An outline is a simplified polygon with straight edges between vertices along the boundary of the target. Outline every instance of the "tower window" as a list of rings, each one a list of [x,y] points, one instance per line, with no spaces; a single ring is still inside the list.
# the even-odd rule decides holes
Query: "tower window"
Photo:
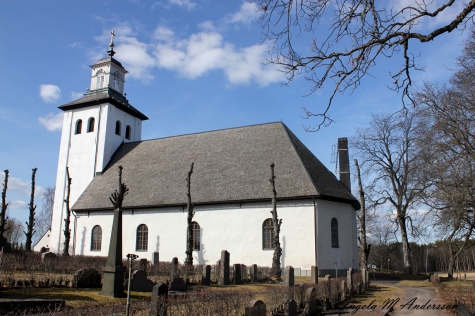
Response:
[[[82,120],[80,119],[76,121],[75,130],[75,134],[81,134],[82,126]]]
[[[338,238],[338,223],[336,218],[332,218],[331,223],[331,243],[333,248],[337,248],[339,247]]]
[[[101,249],[102,234],[102,230],[100,226],[98,225],[97,225],[93,227],[91,234],[91,251],[100,251]]]
[[[115,134],[120,136],[121,134],[121,123],[120,121],[116,121]]]
[[[198,223],[196,222],[192,222],[192,227],[193,245],[193,250],[195,250],[199,251],[200,249],[200,227]]]
[[[137,229],[136,244],[136,250],[139,251],[147,251],[148,249],[148,227],[144,224],[140,224]]]
[[[96,89],[101,88],[103,87],[104,83],[104,72],[101,70],[99,70],[96,74]]]
[[[88,134],[89,132],[93,132],[94,130],[95,120],[92,116],[90,119],[89,117],[87,130]]]
[[[126,139],[130,140],[131,129],[130,125],[128,125],[126,126],[125,137]]]
[[[263,246],[262,246],[264,250],[269,249],[274,249],[273,245],[274,235],[274,229],[273,222],[271,218],[264,220],[262,227],[263,241]]]

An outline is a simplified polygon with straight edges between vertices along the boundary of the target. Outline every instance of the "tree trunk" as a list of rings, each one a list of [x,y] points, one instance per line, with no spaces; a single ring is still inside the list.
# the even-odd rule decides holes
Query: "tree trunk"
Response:
[[[282,249],[280,246],[280,227],[282,223],[282,219],[278,220],[277,208],[276,203],[277,193],[275,189],[275,180],[274,169],[275,165],[273,162],[271,165],[271,177],[270,181],[272,185],[272,190],[273,194],[272,199],[272,212],[271,210],[272,217],[274,234],[273,239],[273,244],[274,252],[272,261],[271,276],[276,277],[276,278],[281,277],[282,271],[280,263],[280,259],[282,254]]]
[[[6,193],[8,185],[9,170],[4,170],[5,175],[4,180],[2,194],[2,204],[0,214],[0,251],[2,251],[4,246],[6,242],[6,238],[4,236],[4,232],[8,229],[5,229],[6,219],[7,221],[6,214],[8,204],[6,201]]]
[[[66,217],[64,220],[65,224],[64,233],[65,238],[64,242],[62,255],[64,256],[68,256],[69,254],[69,247],[71,234],[70,227],[70,216],[71,214],[69,201],[70,199],[70,189],[72,180],[70,177],[69,173],[69,169],[67,166],[66,170],[67,174],[67,193],[66,198],[64,201],[66,204]]]
[[[193,255],[192,257],[194,243],[193,236],[193,229],[192,225],[193,217],[195,213],[193,209],[194,204],[192,203],[191,194],[191,177],[193,170],[194,163],[192,163],[186,179],[187,183],[187,212],[188,216],[187,217],[187,245],[185,262],[185,266],[189,267],[193,267]]]
[[[401,231],[401,235],[403,250],[403,254],[404,272],[410,274],[412,274],[412,268],[410,260],[410,246],[408,241],[407,230],[405,220],[406,219],[402,216],[398,216],[398,219],[399,227]]]
[[[32,175],[31,194],[29,208],[29,221],[25,222],[27,226],[27,232],[25,232],[26,237],[25,248],[27,250],[31,250],[32,240],[32,238],[35,232],[34,230],[35,220],[35,215],[36,205],[34,205],[35,183],[35,179],[37,168],[33,168],[32,171]]]
[[[366,232],[366,212],[365,195],[362,184],[361,179],[359,164],[357,159],[354,159],[355,167],[356,167],[358,184],[359,190],[360,203],[361,207],[359,219],[360,223],[360,242],[363,252],[362,261],[360,266],[366,269],[368,265],[368,259],[370,251],[371,245],[367,245]]]

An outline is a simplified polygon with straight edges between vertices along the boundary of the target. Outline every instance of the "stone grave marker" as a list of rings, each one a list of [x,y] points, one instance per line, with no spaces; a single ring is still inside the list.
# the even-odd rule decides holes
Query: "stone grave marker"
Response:
[[[241,264],[234,264],[233,276],[234,284],[242,284]]]
[[[341,298],[343,301],[346,300],[347,286],[347,282],[346,280],[342,280],[341,285]]]
[[[161,302],[160,301],[161,298],[166,298],[168,295],[168,288],[166,284],[162,283],[156,283],[158,284],[154,285],[152,289],[151,308],[149,315],[152,316],[166,316],[167,314],[167,310],[166,306],[162,306]]]
[[[54,259],[58,257],[57,256],[55,253],[49,252],[44,252],[46,253],[42,253],[41,257],[41,261],[44,262],[50,259]]]
[[[139,269],[143,271],[146,271],[147,270],[148,260],[146,259],[140,259],[139,262]]]
[[[362,286],[363,292],[366,288],[366,272],[367,272],[366,268],[362,268],[361,271]]]
[[[287,316],[297,316],[297,303],[293,300],[289,300],[285,302],[284,307],[284,315]]]
[[[147,274],[145,271],[141,270],[135,270],[132,274],[131,287],[131,291],[142,292],[152,292],[154,286],[154,282],[153,282],[147,278]],[[128,280],[126,280],[125,283],[124,288],[128,288]]]
[[[252,300],[245,308],[245,316],[266,316],[266,304],[265,304],[260,300]]]
[[[291,287],[289,286],[294,286],[294,269],[292,266],[288,266],[285,270],[285,286]]]
[[[153,252],[153,258],[152,263],[154,266],[158,266],[159,264],[159,252]]]
[[[311,266],[311,278],[310,283],[318,283],[318,267],[314,266]]]
[[[221,255],[220,265],[219,274],[219,284],[222,285],[229,285],[229,274],[230,254],[226,250],[222,250]]]
[[[186,291],[186,285],[184,279],[178,277],[173,279],[172,280],[169,285],[169,291]]]
[[[325,275],[325,281],[330,281],[331,277],[330,275]]]
[[[172,280],[179,277],[178,270],[178,259],[179,258],[175,257],[172,259],[171,266],[170,275],[170,279]]]
[[[247,282],[248,278],[247,273],[247,269],[246,265],[242,264],[241,265],[241,278],[242,282]]]
[[[305,315],[316,315],[317,311],[317,306],[316,291],[315,287],[311,287],[306,290],[305,305]]]
[[[206,265],[205,270],[205,272],[203,276],[202,277],[201,285],[206,286],[210,286],[211,268],[211,266],[210,265]]]
[[[349,268],[347,274],[347,285],[350,296],[350,298],[352,297],[353,289],[353,269],[351,268]]]
[[[257,264],[253,264],[252,267],[251,282],[257,282],[258,280],[258,275]]]
[[[72,283],[73,287],[82,288],[100,288],[101,286],[101,274],[97,269],[91,268],[83,268],[78,270],[77,270],[73,277]]]

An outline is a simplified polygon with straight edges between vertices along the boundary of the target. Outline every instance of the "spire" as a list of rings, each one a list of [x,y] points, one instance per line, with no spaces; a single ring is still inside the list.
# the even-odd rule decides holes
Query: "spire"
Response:
[[[114,30],[112,30],[111,34],[111,38],[109,46],[110,48],[111,49],[107,51],[107,52],[110,57],[111,57],[116,53],[113,50],[114,44],[113,39],[115,35]]]

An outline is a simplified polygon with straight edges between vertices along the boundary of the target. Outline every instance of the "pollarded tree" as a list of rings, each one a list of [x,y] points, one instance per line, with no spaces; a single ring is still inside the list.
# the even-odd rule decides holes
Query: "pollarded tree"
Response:
[[[359,222],[358,239],[359,243],[360,243],[363,254],[361,259],[360,266],[366,269],[368,265],[368,258],[370,253],[371,245],[367,240],[367,231],[366,227],[367,221],[367,212],[368,210],[366,205],[366,201],[367,197],[365,195],[365,191],[362,183],[361,176],[360,168],[357,159],[354,159],[354,163],[357,175],[357,179],[359,191],[360,203],[361,207],[357,214],[358,224]]]
[[[35,185],[35,180],[37,168],[33,168],[32,170],[32,174],[31,193],[29,207],[29,220],[30,221],[26,222],[27,226],[27,230],[28,231],[24,232],[26,237],[25,248],[27,250],[31,250],[32,240],[33,236],[35,233],[34,227],[35,225],[35,215],[36,205],[34,205]]]
[[[370,74],[373,67],[377,66],[383,57],[392,59],[390,67],[397,64],[396,69],[388,68],[392,89],[398,91],[403,90],[403,96],[409,96],[409,88],[412,84],[411,71],[420,69],[415,60],[420,51],[413,52],[414,44],[433,41],[442,34],[449,33],[457,29],[464,29],[468,23],[473,23],[475,0],[469,0],[459,6],[460,0],[430,1],[419,1],[415,0],[398,2],[365,0],[343,1],[333,0],[255,0],[260,11],[264,37],[273,44],[272,49],[273,57],[270,62],[278,65],[285,71],[289,82],[302,73],[311,84],[310,94],[329,83],[333,86],[333,91],[326,106],[322,112],[316,113],[304,108],[307,118],[314,116],[321,118],[315,127],[306,127],[313,132],[333,121],[328,114],[335,94],[355,90],[361,83],[363,78]],[[448,22],[439,18],[449,17]],[[456,12],[452,17],[451,9]]]
[[[69,246],[71,237],[70,220],[71,213],[70,206],[70,193],[72,181],[72,179],[69,174],[69,169],[70,168],[66,167],[67,180],[67,184],[66,199],[65,197],[64,202],[66,205],[66,216],[64,220],[65,224],[64,231],[65,240],[64,241],[62,255],[64,256],[68,256],[69,254]]]
[[[270,181],[272,188],[272,210],[271,212],[272,216],[273,230],[273,234],[272,245],[274,250],[272,262],[271,272],[271,276],[276,277],[281,277],[282,272],[281,265],[280,261],[282,253],[282,249],[280,245],[280,228],[283,220],[278,218],[277,209],[277,193],[275,187],[275,178],[274,170],[275,164],[273,163],[270,165],[271,169],[271,176]]]
[[[193,170],[194,163],[192,163],[186,179],[187,185],[187,244],[185,264],[186,266],[191,267],[193,266],[193,257],[192,255],[194,242],[193,237],[193,227],[192,223],[193,221],[193,217],[195,213],[193,209],[194,205],[191,198],[191,177]]]
[[[5,231],[8,229],[4,226],[6,226],[6,222],[8,219],[6,216],[8,205],[6,201],[6,194],[8,186],[9,170],[4,170],[5,176],[4,174],[4,179],[2,193],[2,203],[0,213],[0,252],[6,244]]]
[[[418,233],[410,213],[420,202],[428,185],[421,176],[421,164],[416,146],[416,139],[414,123],[415,115],[411,112],[399,112],[391,115],[374,115],[369,127],[357,131],[352,143],[353,147],[357,150],[362,164],[373,179],[371,186],[374,205],[381,205],[386,204],[390,206],[389,211],[395,214],[393,220],[400,233],[402,243],[404,268],[405,272],[412,273],[410,257],[410,247],[408,239],[409,235],[408,226],[413,235]]]

